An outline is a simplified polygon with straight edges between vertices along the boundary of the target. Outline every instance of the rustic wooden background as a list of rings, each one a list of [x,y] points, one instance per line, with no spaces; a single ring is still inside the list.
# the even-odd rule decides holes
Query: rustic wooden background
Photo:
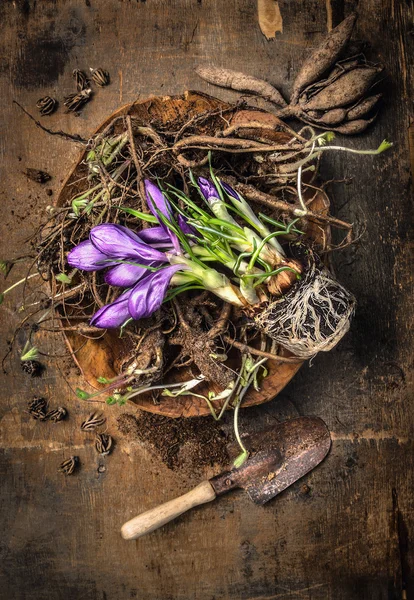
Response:
[[[178,93],[187,88],[200,89],[231,100],[234,93],[214,90],[194,75],[194,66],[210,61],[266,78],[286,92],[308,50],[353,9],[358,9],[357,37],[371,41],[372,51],[386,66],[386,104],[375,126],[361,137],[345,140],[351,147],[376,147],[385,136],[396,144],[392,150],[379,158],[346,156],[325,157],[324,177],[353,177],[348,185],[336,184],[332,192],[336,215],[368,226],[361,242],[335,258],[337,272],[360,302],[352,330],[335,351],[312,360],[274,402],[244,412],[243,427],[259,426],[297,415],[320,415],[332,430],[333,448],[327,460],[304,480],[264,507],[255,506],[240,492],[199,509],[140,541],[127,543],[118,535],[121,524],[136,513],[185,491],[200,479],[169,470],[142,448],[119,439],[111,457],[98,461],[90,439],[78,427],[90,409],[75,398],[72,389],[78,384],[76,372],[65,358],[50,361],[43,379],[31,380],[20,372],[17,355],[7,363],[2,383],[1,501],[2,517],[0,552],[2,575],[0,596],[6,600],[126,600],[248,600],[376,600],[414,598],[412,522],[413,518],[413,398],[410,392],[412,281],[408,251],[410,227],[410,127],[412,120],[414,34],[412,3],[387,0],[335,1],[279,0],[284,31],[269,43],[259,30],[254,0],[11,0],[0,2],[0,89],[2,106],[0,231],[1,259],[24,254],[23,243],[39,223],[52,199],[39,184],[28,181],[21,171],[27,167],[46,169],[54,176],[49,186],[55,195],[80,151],[75,144],[41,133],[11,102],[17,100],[33,112],[37,98],[49,93],[60,98],[73,90],[72,69],[102,66],[111,72],[112,85],[100,91],[78,118],[60,111],[45,121],[49,126],[88,136],[105,117],[123,103],[152,94]],[[56,426],[34,422],[24,410],[33,394],[45,395],[54,403],[67,405],[71,418]],[[1,309],[2,357],[19,318],[19,291],[8,297]],[[83,464],[78,476],[65,479],[55,471],[64,456],[78,453]],[[51,335],[43,340],[42,349],[61,356],[66,352],[61,340]],[[106,407],[109,429],[116,437],[115,416],[133,409]],[[23,267],[16,266],[12,278],[25,272]]]

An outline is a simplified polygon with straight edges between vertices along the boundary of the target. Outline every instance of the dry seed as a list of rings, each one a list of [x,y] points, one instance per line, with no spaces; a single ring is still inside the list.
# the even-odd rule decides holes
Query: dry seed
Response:
[[[21,367],[23,371],[32,377],[37,377],[41,375],[43,369],[42,365],[38,361],[30,360],[29,361],[25,361],[21,362]]]
[[[91,431],[95,429],[105,423],[106,419],[102,414],[98,413],[92,413],[81,425],[81,429],[84,431]]]
[[[95,447],[98,453],[104,456],[108,455],[111,450],[113,442],[112,437],[108,434],[102,433],[96,435],[95,442]]]
[[[40,397],[38,398],[34,398],[32,401],[28,402],[28,411],[32,418],[36,420],[45,421],[47,418],[47,407],[48,403],[44,398]]]
[[[59,471],[67,476],[72,474],[79,463],[79,459],[77,456],[73,456],[68,459],[64,460],[61,464],[58,469],[58,473]]]
[[[58,105],[58,104],[57,100],[49,96],[45,96],[37,101],[36,105],[39,110],[40,114],[43,116],[52,114],[56,109]]]
[[[91,89],[87,88],[80,92],[68,95],[64,100],[64,104],[70,111],[75,112],[81,110],[85,104],[89,101],[92,93]]]
[[[109,73],[101,68],[97,68],[99,69],[90,69],[91,71],[91,75],[93,80],[98,86],[103,87],[109,84],[110,82],[110,78]]]
[[[49,420],[55,423],[60,421],[64,419],[67,415],[67,410],[63,407],[59,407],[55,409],[48,412],[46,416]]]
[[[84,90],[88,87],[89,81],[85,73],[79,69],[75,69],[73,72],[73,76],[75,80],[76,85],[78,92],[80,92]]]

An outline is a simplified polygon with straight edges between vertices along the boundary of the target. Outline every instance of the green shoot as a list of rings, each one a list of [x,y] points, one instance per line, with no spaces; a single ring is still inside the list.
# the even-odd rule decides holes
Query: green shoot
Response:
[[[55,278],[56,280],[63,283],[70,284],[72,283],[72,281],[70,277],[63,273],[59,273]]]
[[[39,358],[38,350],[35,346],[31,346],[29,341],[27,341],[25,345],[22,353],[20,357],[21,362],[36,360]]]

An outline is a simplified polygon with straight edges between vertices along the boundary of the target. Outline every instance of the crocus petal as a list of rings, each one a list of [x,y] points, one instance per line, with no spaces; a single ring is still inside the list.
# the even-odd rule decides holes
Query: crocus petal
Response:
[[[152,213],[158,218],[159,218],[158,210],[161,213],[170,221],[172,214],[171,208],[169,203],[159,188],[149,180],[145,180],[145,185],[146,197],[148,205]]]
[[[131,287],[137,283],[141,278],[150,272],[147,268],[123,263],[125,264],[119,264],[108,271],[105,275],[105,281],[108,285],[120,287]]]
[[[198,184],[203,195],[207,200],[210,198],[220,198],[219,194],[216,188],[213,183],[205,178],[199,176],[198,180]]]
[[[178,238],[160,219],[159,214],[160,213],[164,215],[168,221],[171,221],[172,215],[171,206],[159,188],[149,180],[145,180],[145,186],[147,202],[151,211],[158,219],[161,226],[165,229],[177,254],[181,254],[181,250]]]
[[[175,272],[187,268],[184,265],[179,264],[166,267],[164,269],[151,273],[146,277],[139,281],[130,294],[128,307],[132,318],[137,320],[149,316],[153,313],[161,306],[171,279]]]
[[[228,195],[234,197],[235,199],[239,199],[240,197],[238,193],[229,185],[227,183],[221,182],[221,185]]]
[[[184,217],[180,214],[178,214],[177,219],[177,223],[180,229],[184,234],[189,235],[199,235],[199,234],[193,227],[188,224],[186,218]]]
[[[159,261],[166,262],[165,254],[141,241],[139,237],[132,231],[125,227],[115,224],[108,223],[99,225],[93,228],[90,233],[90,240],[97,249],[115,259],[132,259],[138,262]]]
[[[130,314],[128,308],[128,302],[131,294],[131,290],[128,290],[121,295],[115,302],[104,306],[98,310],[92,318],[90,322],[91,325],[103,329],[120,327],[126,320],[130,318]]]
[[[93,271],[102,269],[117,263],[111,262],[107,255],[103,253],[92,244],[90,240],[85,240],[70,251],[67,257],[67,261],[70,266],[76,268],[86,271]]]
[[[144,229],[138,233],[140,240],[155,247],[158,245],[161,246],[170,245],[171,241],[170,237],[164,227],[160,226],[157,226],[145,229]]]

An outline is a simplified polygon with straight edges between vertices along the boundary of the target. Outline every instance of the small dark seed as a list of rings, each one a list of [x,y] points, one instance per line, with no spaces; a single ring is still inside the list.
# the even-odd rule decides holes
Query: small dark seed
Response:
[[[58,105],[58,104],[57,100],[49,96],[46,96],[40,99],[39,99],[36,105],[41,115],[44,116],[52,114],[57,109]]]
[[[111,450],[113,442],[112,438],[110,435],[103,433],[96,435],[95,442],[95,447],[98,453],[104,456],[109,454]]]
[[[73,77],[75,78],[76,86],[79,93],[88,87],[89,81],[86,74],[82,71],[76,68],[73,72]]]
[[[32,377],[39,377],[42,373],[44,368],[42,364],[37,361],[31,360],[29,361],[25,361],[21,362],[21,367],[22,371],[26,373]]]
[[[110,82],[110,78],[109,73],[105,70],[101,68],[97,68],[99,69],[91,69],[91,75],[93,80],[98,86],[103,87],[109,84]]]
[[[88,88],[79,92],[69,95],[64,98],[64,104],[68,109],[70,111],[75,112],[81,110],[86,103],[90,100],[92,91]]]
[[[84,431],[91,431],[95,429],[101,425],[105,423],[106,419],[102,414],[96,413],[92,413],[81,425],[81,429]]]
[[[64,460],[61,464],[58,469],[58,473],[59,471],[67,476],[73,474],[73,473],[75,469],[79,464],[79,459],[77,456],[73,456],[68,459]]]
[[[46,416],[49,420],[55,423],[60,421],[66,418],[67,414],[67,410],[63,407],[59,407],[55,409],[48,412]]]

